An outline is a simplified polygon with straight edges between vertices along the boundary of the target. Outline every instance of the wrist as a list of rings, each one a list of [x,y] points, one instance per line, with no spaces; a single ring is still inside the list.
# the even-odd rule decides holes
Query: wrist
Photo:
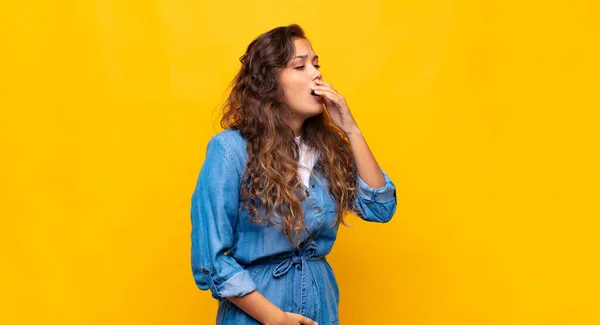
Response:
[[[349,128],[351,129],[347,131],[344,131],[347,137],[355,136],[356,135],[360,135],[362,134],[358,126],[354,126],[356,127]]]
[[[265,319],[262,323],[264,324],[262,325],[272,325],[283,324],[285,319],[286,315],[284,311],[278,308],[276,308],[278,309],[269,314],[269,318]]]

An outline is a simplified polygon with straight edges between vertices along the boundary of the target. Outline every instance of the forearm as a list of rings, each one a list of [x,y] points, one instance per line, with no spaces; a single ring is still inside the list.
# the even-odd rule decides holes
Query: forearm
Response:
[[[357,169],[359,175],[370,187],[377,188],[385,186],[385,179],[380,167],[375,159],[368,146],[366,141],[358,127],[356,127],[352,132],[346,132],[346,135],[349,139]]]
[[[254,291],[241,297],[228,297],[228,299],[242,310],[261,323],[267,325],[276,323],[278,319],[280,319],[285,316],[283,311],[272,303],[257,290]]]

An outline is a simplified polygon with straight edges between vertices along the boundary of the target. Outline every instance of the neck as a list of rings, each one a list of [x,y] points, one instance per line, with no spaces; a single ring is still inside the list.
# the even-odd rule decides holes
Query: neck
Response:
[[[305,120],[303,119],[298,118],[290,121],[288,124],[292,129],[295,137],[301,136],[303,133],[303,125]]]

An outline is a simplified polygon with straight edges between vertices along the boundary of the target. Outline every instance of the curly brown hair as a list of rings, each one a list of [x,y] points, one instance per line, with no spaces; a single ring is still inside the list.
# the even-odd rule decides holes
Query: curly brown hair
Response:
[[[284,101],[284,93],[279,80],[278,74],[292,58],[295,52],[294,40],[298,38],[308,40],[300,26],[293,24],[288,26],[277,27],[259,36],[250,43],[245,54],[240,59],[242,66],[230,85],[231,91],[223,107],[223,116],[220,123],[222,128],[238,129],[247,142],[248,160],[240,186],[241,198],[244,202],[243,208],[248,209],[250,221],[254,223],[266,222],[281,227],[285,237],[296,247],[300,247],[298,231],[308,230],[304,224],[304,214],[301,203],[307,196],[304,185],[298,174],[300,149],[294,138],[294,131],[286,122],[289,112]],[[328,182],[330,194],[335,198],[337,209],[335,224],[341,223],[348,226],[344,221],[344,216],[348,210],[355,211],[356,179],[356,168],[349,142],[344,132],[335,126],[325,110],[320,114],[306,119],[302,127],[304,140],[309,149],[321,154],[311,173],[321,173]],[[260,219],[257,207],[257,201],[265,210],[265,217]]]

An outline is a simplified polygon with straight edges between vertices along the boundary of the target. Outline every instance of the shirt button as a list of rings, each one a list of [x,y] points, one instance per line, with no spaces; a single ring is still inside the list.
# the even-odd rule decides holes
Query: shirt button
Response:
[[[204,269],[201,271],[205,274],[208,274],[209,272],[209,270],[208,269]]]
[[[307,190],[305,190],[306,196],[309,196],[309,191]]]
[[[321,211],[322,213],[322,208],[320,207],[316,207],[316,211],[320,213]]]
[[[311,187],[314,188],[315,188],[315,184],[313,183],[311,183]]]

